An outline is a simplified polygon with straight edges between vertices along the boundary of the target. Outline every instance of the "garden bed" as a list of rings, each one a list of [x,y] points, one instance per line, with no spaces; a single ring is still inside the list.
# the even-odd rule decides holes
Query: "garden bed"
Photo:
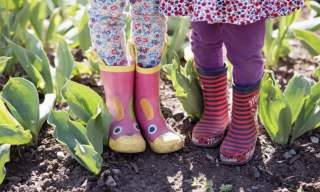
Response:
[[[296,141],[291,148],[282,147],[273,144],[262,127],[261,128],[256,152],[252,161],[244,166],[233,167],[221,165],[218,158],[218,149],[206,149],[193,146],[190,142],[192,128],[195,123],[185,116],[182,108],[177,99],[171,85],[168,81],[163,81],[161,87],[162,109],[169,125],[186,136],[186,145],[184,149],[175,153],[163,155],[158,155],[148,150],[141,154],[132,155],[115,153],[106,148],[103,156],[105,163],[99,177],[91,174],[74,160],[58,143],[53,136],[53,128],[45,124],[40,134],[38,147],[23,146],[13,147],[11,151],[11,161],[6,164],[7,172],[6,179],[0,189],[2,191],[107,191],[206,191],[262,191],[297,191],[301,186],[304,191],[313,192],[320,191],[319,167],[320,155],[320,144],[312,143],[310,137],[320,138],[320,131],[316,130]],[[88,85],[102,95],[102,88],[97,82],[97,77],[83,76],[74,80]],[[278,77],[289,78],[290,74],[285,75],[281,70],[277,71]],[[291,66],[287,63],[283,68],[299,68],[299,65]],[[303,67],[306,73],[308,68]],[[56,106],[60,109],[64,106]]]

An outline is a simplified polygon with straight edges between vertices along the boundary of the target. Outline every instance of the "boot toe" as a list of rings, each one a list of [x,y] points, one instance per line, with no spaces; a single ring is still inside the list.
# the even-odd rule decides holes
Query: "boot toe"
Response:
[[[146,143],[144,139],[141,135],[135,134],[137,135],[129,136],[122,136],[116,139],[109,138],[109,147],[114,151],[122,153],[140,153],[146,150]]]
[[[175,133],[171,132],[167,132],[167,133],[161,135],[153,142],[149,142],[151,148],[154,152],[159,153],[169,153],[177,151],[184,147],[184,139],[179,135]]]
[[[214,147],[221,143],[224,134],[220,134],[222,135],[211,137],[200,137],[192,136],[192,143],[197,146],[204,147]]]
[[[225,152],[227,151],[220,150],[220,159],[223,164],[232,165],[243,165],[245,164],[252,159],[255,149],[256,148],[254,148],[245,152],[231,153]]]

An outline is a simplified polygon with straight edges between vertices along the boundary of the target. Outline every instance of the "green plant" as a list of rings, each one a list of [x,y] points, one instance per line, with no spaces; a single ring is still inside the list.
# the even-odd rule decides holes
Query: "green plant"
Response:
[[[174,58],[175,54],[183,55],[184,48],[188,45],[187,40],[188,31],[190,30],[190,21],[186,18],[170,18],[168,22],[169,30],[169,32],[173,34],[172,35],[168,35],[165,47],[163,54],[162,62],[160,63],[165,64],[171,63]]]
[[[0,183],[1,185],[4,179],[6,174],[6,170],[4,166],[5,164],[6,163],[10,161],[10,145],[8,144],[4,144],[0,145]]]
[[[233,191],[233,187],[232,184],[222,184],[219,189],[220,192],[232,192]]]
[[[17,77],[18,78],[11,78],[6,84],[3,89],[2,93],[1,98],[4,102],[0,103],[0,108],[2,112],[0,120],[2,134],[6,133],[10,135],[14,133],[19,133],[17,140],[23,143],[13,143],[9,141],[16,137],[7,137],[4,143],[13,144],[25,144],[30,142],[32,138],[35,143],[38,138],[39,131],[46,119],[45,119],[48,114],[53,107],[55,100],[55,96],[51,94],[46,95],[44,102],[40,105],[37,91],[34,85],[29,81],[25,79]],[[7,107],[10,110],[6,110],[6,105]],[[29,131],[32,136],[30,138]]]
[[[173,64],[168,64],[163,66],[163,70],[164,70],[166,74],[168,79],[171,80],[177,97],[183,106],[184,109],[188,115],[196,119],[200,119],[203,112],[203,102],[200,85],[199,86],[198,75],[193,64],[193,60],[188,60],[184,67],[182,67],[178,56],[176,54],[173,60]]]
[[[298,138],[308,131],[310,131],[318,126],[320,122],[320,108],[319,104],[320,96],[320,82],[316,83],[312,80],[301,75],[296,75],[289,81],[287,86],[283,92],[281,90],[279,85],[275,81],[271,73],[267,73],[262,80],[259,104],[259,116],[262,123],[263,124],[272,140],[276,143],[284,145],[291,144]]]
[[[61,91],[64,99],[66,100],[69,106],[69,113],[61,111],[55,111],[51,113],[48,119],[48,123],[52,125],[55,129],[54,134],[56,138],[62,145],[66,147],[73,157],[83,166],[95,174],[99,173],[101,169],[103,161],[101,155],[103,151],[103,144],[107,143],[108,129],[111,118],[105,107],[104,103],[101,97],[89,88],[80,84],[68,80],[62,91]],[[75,119],[73,121],[69,118]]]
[[[266,27],[265,44],[263,50],[265,56],[266,62],[267,67],[272,68],[276,68],[278,65],[279,58],[283,56],[287,56],[289,52],[289,47],[288,43],[289,31],[290,27],[298,17],[299,13],[300,12],[295,12],[295,13],[286,17],[280,17],[279,20],[271,20],[266,22]],[[273,29],[277,26],[278,26],[277,29]]]

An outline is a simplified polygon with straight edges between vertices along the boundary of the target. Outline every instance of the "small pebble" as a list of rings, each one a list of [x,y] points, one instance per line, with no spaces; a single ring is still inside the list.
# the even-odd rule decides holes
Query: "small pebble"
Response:
[[[135,172],[135,173],[139,173],[139,169],[137,165],[134,163],[130,163],[130,164]]]
[[[106,181],[106,185],[109,187],[115,187],[117,185],[113,177],[112,176],[108,176]]]
[[[316,158],[320,158],[320,153],[318,153],[316,154],[315,155]]]
[[[116,175],[119,175],[121,173],[120,169],[112,169],[111,172]]]
[[[254,178],[260,178],[261,176],[261,174],[259,170],[255,167],[253,167],[253,174]]]
[[[290,149],[292,150],[289,150],[289,154],[293,156],[297,154],[295,150],[294,149]]]
[[[65,156],[63,152],[59,151],[58,153],[57,151],[57,158],[60,160],[64,160],[65,158]]]
[[[285,152],[283,155],[283,158],[287,160],[291,158],[292,158],[292,156],[289,152]]]
[[[319,143],[319,138],[314,136],[311,136],[310,139],[312,143],[317,144]]]

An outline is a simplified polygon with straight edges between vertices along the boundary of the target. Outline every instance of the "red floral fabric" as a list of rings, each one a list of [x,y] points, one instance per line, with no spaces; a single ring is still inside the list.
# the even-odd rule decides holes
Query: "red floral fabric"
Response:
[[[259,20],[264,19],[280,16],[285,16],[304,6],[304,0],[160,0],[162,12],[164,15],[171,16],[190,16],[192,21],[206,21],[209,23],[226,23],[242,25],[245,24],[253,23]]]

